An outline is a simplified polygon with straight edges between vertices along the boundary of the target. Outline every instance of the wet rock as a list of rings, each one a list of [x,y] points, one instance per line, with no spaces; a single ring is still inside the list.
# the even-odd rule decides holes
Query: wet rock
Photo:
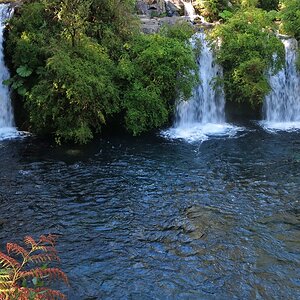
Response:
[[[151,18],[146,15],[142,15],[144,16],[140,16],[141,24],[141,31],[146,34],[151,34],[159,32],[160,26],[159,22],[157,18]]]
[[[165,0],[166,13],[169,17],[182,15],[184,10],[183,2],[182,1],[170,0]]]

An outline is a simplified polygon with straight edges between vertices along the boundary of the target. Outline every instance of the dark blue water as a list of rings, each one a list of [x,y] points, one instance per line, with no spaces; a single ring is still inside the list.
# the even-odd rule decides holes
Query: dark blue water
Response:
[[[8,240],[19,241],[26,235],[38,236],[47,233],[55,233],[60,235],[58,246],[63,269],[69,277],[71,286],[67,293],[70,299],[78,300],[89,299],[300,299],[300,133],[269,134],[254,126],[253,130],[238,138],[212,139],[201,144],[189,144],[182,141],[168,141],[156,136],[140,138],[113,137],[96,141],[91,145],[83,147],[56,147],[31,139],[0,143],[0,243],[2,247]]]

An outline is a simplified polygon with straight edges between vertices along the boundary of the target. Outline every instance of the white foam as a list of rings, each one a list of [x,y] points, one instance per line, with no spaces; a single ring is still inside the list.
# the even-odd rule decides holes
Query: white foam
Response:
[[[264,120],[258,123],[265,129],[270,132],[285,131],[294,131],[300,129],[300,75],[296,67],[297,53],[298,45],[296,40],[294,38],[282,40],[285,47],[286,57],[285,67],[281,71],[274,75],[273,76],[270,72],[269,79],[271,87],[271,92],[267,95],[263,106],[264,116]]]
[[[300,122],[279,122],[265,121],[265,120],[259,122],[260,126],[265,130],[269,132],[275,133],[279,131],[285,131],[289,132],[296,131],[300,130]]]
[[[13,127],[3,127],[1,128],[0,129],[0,141],[16,139],[18,138],[22,138],[26,137],[30,135],[28,132],[20,131]]]
[[[231,124],[225,123],[220,124],[212,123],[200,124],[202,123],[195,123],[185,127],[173,127],[167,130],[161,132],[161,136],[173,140],[178,139],[184,140],[191,143],[194,142],[202,142],[207,140],[211,138],[228,137],[233,137],[239,132],[244,131],[244,128],[235,126]]]
[[[3,48],[3,41],[4,37],[3,35],[5,27],[6,21],[8,19],[12,16],[12,10],[9,4],[0,4],[0,141],[18,138],[23,137],[28,135],[28,133],[20,132],[15,128],[15,124],[14,119],[10,96],[10,92],[8,86],[4,85],[2,82],[10,77],[9,72],[5,64]]]

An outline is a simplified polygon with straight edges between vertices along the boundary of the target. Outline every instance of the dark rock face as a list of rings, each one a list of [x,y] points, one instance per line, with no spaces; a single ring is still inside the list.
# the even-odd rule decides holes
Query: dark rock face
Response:
[[[165,0],[138,0],[136,6],[138,14],[140,14],[150,16],[158,16],[162,15],[166,13]]]
[[[184,10],[183,5],[184,7],[182,0],[137,0],[136,5],[136,7],[138,14],[145,15],[152,17],[155,17],[165,15],[169,16],[169,17],[182,15]]]
[[[171,17],[174,16],[178,16],[183,14],[184,8],[182,1],[176,0],[165,0],[166,12],[167,16]]]

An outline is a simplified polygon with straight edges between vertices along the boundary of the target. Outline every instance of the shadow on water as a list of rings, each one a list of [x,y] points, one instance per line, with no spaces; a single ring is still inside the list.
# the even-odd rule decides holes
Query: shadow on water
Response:
[[[300,299],[300,233],[299,197],[300,169],[300,146],[298,133],[270,134],[255,128],[240,138],[212,139],[201,144],[167,140],[154,136],[141,138],[115,137],[99,140],[88,146],[58,147],[30,139],[19,141],[8,141],[0,143],[0,203],[1,207],[0,232],[1,247],[9,240],[20,241],[26,234],[37,235],[48,233],[60,234],[58,248],[63,263],[62,267],[70,279],[69,299],[252,299]]]

